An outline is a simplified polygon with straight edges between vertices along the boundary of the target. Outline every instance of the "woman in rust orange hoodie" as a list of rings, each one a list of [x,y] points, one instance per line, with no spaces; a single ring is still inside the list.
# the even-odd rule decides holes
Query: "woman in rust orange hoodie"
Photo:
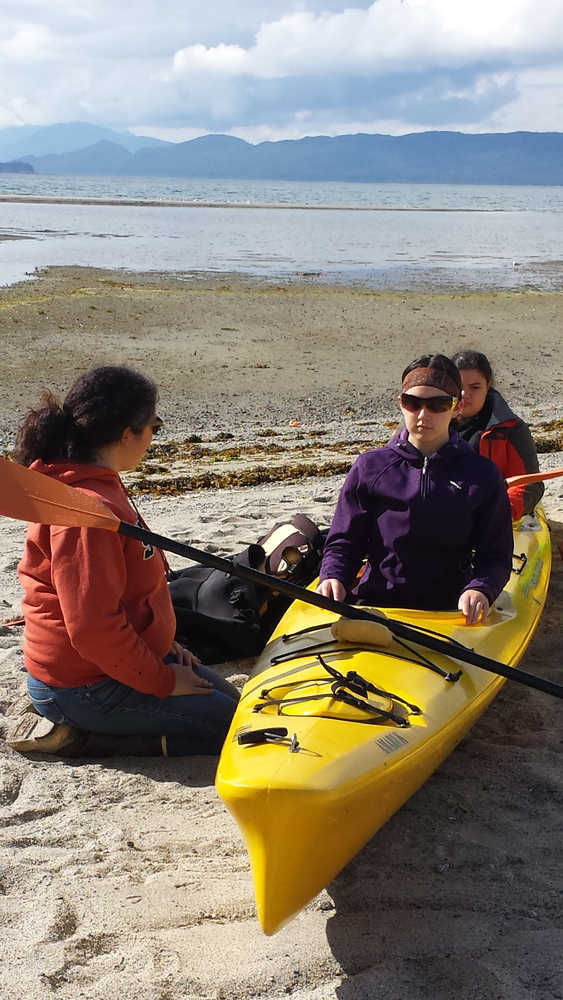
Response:
[[[171,755],[219,752],[239,698],[235,688],[204,666],[191,653],[174,641],[175,617],[166,580],[166,564],[161,551],[136,540],[101,529],[30,524],[18,572],[25,594],[22,605],[25,621],[24,655],[30,697],[38,713],[60,728],[59,748],[76,730],[117,735],[159,737],[163,750]],[[119,473],[136,467],[163,421],[156,415],[157,389],[151,380],[127,367],[107,366],[88,371],[73,384],[62,405],[49,393],[43,393],[39,407],[29,412],[18,433],[15,456],[18,461],[102,500],[122,520],[136,522],[140,520],[124,489]]]

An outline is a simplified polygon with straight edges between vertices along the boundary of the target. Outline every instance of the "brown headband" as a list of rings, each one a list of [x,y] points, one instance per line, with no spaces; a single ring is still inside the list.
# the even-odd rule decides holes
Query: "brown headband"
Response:
[[[456,398],[460,398],[460,388],[452,378],[445,371],[431,367],[419,367],[408,372],[403,381],[402,386],[402,392],[408,392],[409,389],[415,386],[425,385],[440,389],[452,396]]]

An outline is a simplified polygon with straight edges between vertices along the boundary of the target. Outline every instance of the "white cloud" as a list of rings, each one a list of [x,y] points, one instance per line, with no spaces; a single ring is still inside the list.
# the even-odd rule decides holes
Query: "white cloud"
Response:
[[[54,53],[53,51],[56,47],[56,37],[48,28],[41,25],[20,26],[11,36],[0,40],[0,59],[4,64],[21,65],[32,60],[48,60]]]
[[[522,128],[522,121],[529,124],[524,127],[536,131],[563,131],[563,59],[558,66],[554,67],[526,70],[518,75],[518,96],[493,114],[490,120],[490,131],[516,131]]]
[[[239,45],[189,46],[175,52],[170,74],[171,78],[201,74],[232,76],[249,75],[264,79],[301,75],[307,76],[328,73],[376,73],[426,69],[434,65],[455,66],[465,62],[518,58],[524,61],[563,47],[563,21],[558,0],[543,0],[541,7],[531,0],[494,0],[457,0],[448,3],[440,0],[379,0],[367,9],[355,8],[332,14],[301,11],[261,25],[252,46],[244,48]]]
[[[207,48],[200,44],[179,51],[174,55],[172,70],[170,76],[171,78],[188,74],[218,74],[226,76],[236,76],[250,71],[248,55],[244,49],[237,45],[227,45],[221,44],[212,48]]]
[[[206,6],[191,0],[137,0],[134,6],[101,0],[49,0],[5,0],[0,9],[0,125],[86,119],[109,125],[130,126],[154,135],[187,137],[218,129],[252,139],[358,131],[412,132],[425,128],[459,128],[467,131],[527,128],[563,130],[562,109],[563,19],[559,0],[384,0],[346,8],[341,0],[240,0],[238,5],[219,0]]]

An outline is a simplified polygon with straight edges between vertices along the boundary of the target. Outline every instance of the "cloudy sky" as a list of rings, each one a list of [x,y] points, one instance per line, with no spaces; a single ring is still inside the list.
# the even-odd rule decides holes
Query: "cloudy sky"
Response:
[[[563,9],[561,0],[381,0],[347,6],[340,0],[272,0],[267,4],[251,0],[197,0],[137,0],[133,3],[102,0],[4,0],[0,8],[0,127],[82,120],[174,140],[214,131],[228,132],[251,141],[364,131],[396,134],[432,129],[454,129],[464,131],[563,130]]]

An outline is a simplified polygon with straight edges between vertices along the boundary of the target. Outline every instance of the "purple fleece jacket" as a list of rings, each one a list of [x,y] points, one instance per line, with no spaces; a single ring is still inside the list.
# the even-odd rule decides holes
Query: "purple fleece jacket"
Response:
[[[323,555],[319,579],[338,578],[357,599],[375,605],[429,609],[455,609],[462,590],[477,589],[494,601],[510,576],[513,545],[512,522],[505,483],[494,463],[480,456],[453,431],[448,442],[427,459],[409,442],[405,429],[386,446],[360,455],[350,470],[341,491]],[[359,583],[355,578],[364,558],[368,561]]]

